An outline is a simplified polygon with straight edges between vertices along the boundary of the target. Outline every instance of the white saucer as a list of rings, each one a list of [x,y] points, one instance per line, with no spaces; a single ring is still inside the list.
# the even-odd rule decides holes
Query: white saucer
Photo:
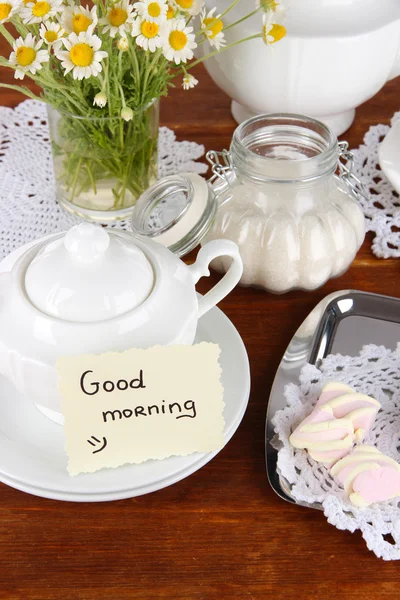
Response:
[[[20,396],[11,384],[0,376],[0,481],[14,488],[39,496],[61,500],[81,502],[91,501],[96,502],[114,500],[138,496],[164,488],[192,474],[212,459],[218,452],[203,454],[198,453],[183,457],[173,457],[160,461],[148,461],[139,465],[127,465],[114,469],[104,469],[95,473],[70,477],[67,471],[67,458],[64,448],[65,439],[62,427],[48,419],[28,400]],[[219,309],[215,308],[200,319],[196,340],[218,343],[221,348],[222,381],[224,388],[225,443],[229,441],[241,422],[247,406],[250,389],[250,375],[247,355],[243,342],[230,320]]]
[[[379,163],[383,171],[395,190],[400,194],[400,119],[391,128],[378,148]]]

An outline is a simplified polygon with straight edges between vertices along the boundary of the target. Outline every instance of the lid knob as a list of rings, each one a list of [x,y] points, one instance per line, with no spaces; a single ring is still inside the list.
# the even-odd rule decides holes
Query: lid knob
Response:
[[[82,223],[70,229],[65,236],[64,241],[64,246],[71,256],[77,260],[83,262],[93,262],[100,258],[108,248],[110,243],[109,235],[104,228],[88,223]]]

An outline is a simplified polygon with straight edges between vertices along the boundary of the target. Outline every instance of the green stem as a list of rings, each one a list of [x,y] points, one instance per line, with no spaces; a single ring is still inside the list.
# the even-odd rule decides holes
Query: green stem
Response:
[[[14,39],[10,33],[8,31],[4,25],[0,23],[0,32],[6,40],[7,40],[11,47],[13,47],[14,43]]]
[[[226,31],[234,27],[248,19],[260,11],[260,8],[257,8],[257,9],[250,13],[244,17],[231,24],[226,27],[224,27],[223,31]]]
[[[77,167],[75,172],[74,181],[73,179],[72,189],[70,197],[70,200],[72,203],[75,196],[75,193],[78,179],[81,165],[83,159],[81,156],[78,161]]]
[[[46,102],[45,98],[36,95],[32,92],[25,86],[21,86],[10,84],[0,83],[0,88],[6,88],[14,90],[19,92],[35,100]]]
[[[201,58],[195,61],[186,67],[186,70],[192,69],[192,68],[210,58],[214,57],[214,56],[245,42],[255,39],[262,38],[262,34],[256,34],[228,45],[219,50],[216,50]],[[179,75],[177,73],[175,76]]]
[[[160,55],[163,51],[159,48],[154,54],[150,62],[147,66],[143,84],[143,88],[142,103],[144,103],[144,95],[147,89],[147,84],[149,79],[149,75],[151,78],[151,72],[155,63],[159,60]]]
[[[93,176],[93,174],[89,165],[89,163],[86,163],[86,167],[89,175],[90,180],[91,180],[94,193],[95,194],[97,194],[97,189],[95,180]]]
[[[227,14],[237,5],[240,0],[234,0],[230,6],[220,15],[219,19],[221,19]]]
[[[140,75],[139,66],[137,58],[136,51],[132,49],[131,44],[131,40],[129,40],[129,54],[130,54],[134,69],[135,73],[135,86],[138,90],[138,94],[140,94]]]

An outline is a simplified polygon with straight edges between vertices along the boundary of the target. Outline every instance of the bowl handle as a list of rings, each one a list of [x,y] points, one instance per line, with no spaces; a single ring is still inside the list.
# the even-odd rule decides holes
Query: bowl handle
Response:
[[[232,263],[223,278],[205,295],[199,299],[199,309],[198,316],[201,317],[229,294],[239,281],[243,272],[243,265],[238,246],[232,241],[228,240],[213,240],[204,245],[200,250],[197,256],[195,263],[189,267],[195,284],[196,284],[202,276],[210,276],[209,265],[212,260],[218,257],[227,256],[232,258]]]

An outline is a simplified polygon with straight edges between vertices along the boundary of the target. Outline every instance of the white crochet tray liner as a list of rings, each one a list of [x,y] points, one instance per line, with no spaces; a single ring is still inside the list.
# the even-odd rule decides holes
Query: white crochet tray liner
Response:
[[[294,449],[288,440],[292,431],[311,411],[321,392],[323,385],[329,381],[340,381],[354,387],[356,391],[375,397],[382,405],[374,425],[364,442],[378,446],[379,450],[400,462],[400,345],[394,352],[382,346],[370,345],[364,347],[358,356],[352,357],[338,354],[326,356],[319,368],[309,364],[304,366],[300,375],[299,385],[289,384],[285,389],[287,406],[275,414],[273,421],[276,433],[280,440],[277,465],[278,471],[290,484],[291,494],[296,501],[309,504],[320,503],[328,522],[340,529],[352,532],[359,529],[369,549],[385,560],[400,560],[400,497],[391,501],[379,503],[363,509],[357,509],[347,500],[343,488],[333,479],[327,468],[311,459],[306,451]]]
[[[379,166],[378,151],[378,146],[390,129],[388,125],[381,124],[371,127],[364,137],[364,142],[357,150],[352,150],[355,159],[354,166],[354,172],[364,185],[368,195],[368,201],[360,197],[360,202],[367,221],[367,230],[375,233],[372,245],[372,251],[377,257],[382,258],[400,257],[400,202],[399,195],[393,188]],[[400,119],[400,112],[396,112],[391,122],[393,124]]]
[[[51,151],[45,103],[27,99],[14,109],[0,106],[0,259],[24,244],[51,233],[65,230],[80,221],[77,217],[71,216],[57,205]],[[195,161],[204,155],[204,147],[191,141],[178,142],[174,133],[166,127],[161,127],[159,134],[159,177],[187,171],[206,173],[207,165]],[[121,221],[111,226],[125,229],[130,227],[128,221]]]

